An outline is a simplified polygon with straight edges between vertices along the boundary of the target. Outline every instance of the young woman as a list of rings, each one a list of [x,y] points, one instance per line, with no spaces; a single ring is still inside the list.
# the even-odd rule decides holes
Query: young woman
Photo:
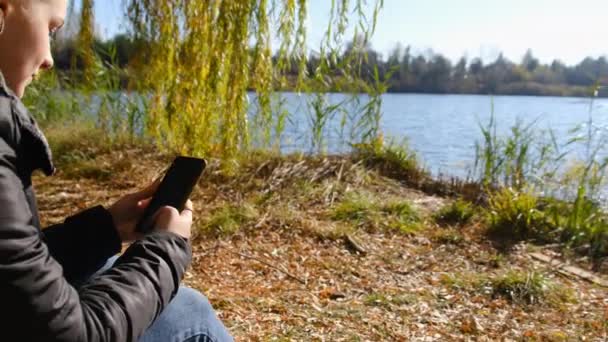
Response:
[[[97,206],[66,219],[64,223],[41,230],[31,178],[32,171],[40,169],[48,175],[54,174],[54,167],[46,139],[20,101],[29,83],[41,72],[54,66],[49,44],[50,37],[64,24],[67,0],[0,0],[0,341],[224,341],[232,339],[204,296],[198,292],[178,285],[191,260],[189,241],[192,221],[192,203],[188,202],[186,209],[180,213],[175,208],[165,207],[157,212],[154,232],[145,236],[136,236],[134,227],[157,187],[155,183],[140,191],[124,197],[107,209]],[[121,251],[121,242],[135,241],[120,257],[107,260]]]

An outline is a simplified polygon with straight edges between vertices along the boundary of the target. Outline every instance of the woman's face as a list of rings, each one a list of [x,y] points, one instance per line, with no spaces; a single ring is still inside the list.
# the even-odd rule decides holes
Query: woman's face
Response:
[[[9,87],[14,91],[17,96],[22,97],[26,88],[40,71],[51,68],[54,64],[50,49],[50,36],[63,25],[66,16],[67,0],[0,0],[0,25],[4,20],[4,29],[0,36],[0,69]]]

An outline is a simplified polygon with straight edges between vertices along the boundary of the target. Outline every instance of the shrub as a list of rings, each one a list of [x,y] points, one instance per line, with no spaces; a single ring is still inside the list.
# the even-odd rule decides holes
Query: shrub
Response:
[[[505,188],[490,194],[488,211],[489,229],[491,233],[514,239],[522,239],[538,237],[542,237],[544,232],[546,232],[546,226],[544,214],[537,209],[537,198],[529,193],[515,191],[509,188]]]

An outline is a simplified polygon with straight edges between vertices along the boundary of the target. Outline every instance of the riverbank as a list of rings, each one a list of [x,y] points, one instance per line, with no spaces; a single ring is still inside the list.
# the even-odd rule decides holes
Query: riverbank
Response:
[[[424,175],[413,172],[406,156],[384,154],[375,159],[364,155],[319,157],[256,155],[242,161],[241,166],[230,173],[223,172],[214,159],[193,196],[196,210],[193,266],[184,281],[207,295],[237,340],[464,340],[477,337],[481,340],[576,340],[603,341],[608,335],[608,289],[539,260],[538,256],[575,263],[580,271],[593,272],[589,259],[564,250],[560,244],[534,245],[528,240],[516,242],[505,249],[503,244],[489,238],[486,212],[481,208],[454,199],[455,189],[476,190],[463,184],[443,185],[425,181]],[[152,147],[141,148],[124,141],[108,145],[86,132],[88,139],[51,137],[59,168],[58,175],[49,178],[38,176],[34,179],[44,225],[59,222],[67,215],[99,203],[106,204],[152,180],[171,160],[171,156],[159,153]],[[599,267],[594,275],[606,280],[605,269]]]

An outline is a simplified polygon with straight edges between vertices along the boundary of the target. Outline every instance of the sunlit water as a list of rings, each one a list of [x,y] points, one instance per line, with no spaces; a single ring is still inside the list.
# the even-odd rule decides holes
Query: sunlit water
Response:
[[[420,163],[436,176],[464,178],[474,176],[473,168],[476,157],[475,143],[483,141],[480,125],[486,126],[493,112],[496,121],[498,137],[508,135],[511,127],[521,120],[525,125],[532,124],[539,140],[551,143],[551,136],[547,131],[552,130],[562,152],[569,152],[560,165],[568,165],[570,160],[586,158],[586,147],[581,143],[563,147],[576,135],[571,131],[577,127],[582,127],[578,135],[588,132],[585,127],[591,116],[593,126],[597,132],[595,140],[600,136],[607,140],[602,144],[608,146],[608,99],[594,99],[558,97],[511,96],[453,95],[396,94],[387,94],[382,97],[382,113],[380,127],[386,141],[393,140],[398,143],[406,141],[417,156]],[[312,147],[311,132],[311,96],[292,93],[280,93],[280,99],[274,98],[275,105],[282,102],[281,111],[287,113],[284,129],[281,136],[280,147],[284,153],[299,152],[314,153],[319,150]],[[340,94],[328,94],[327,104],[342,104],[323,128],[323,151],[329,153],[339,153],[351,151],[350,143],[360,140],[352,130],[355,114],[366,101],[366,97],[361,95],[359,105],[344,104],[350,95]],[[255,93],[248,93],[250,124],[255,124],[256,100]],[[608,157],[608,151],[602,148],[599,152],[598,159]],[[252,127],[251,134],[259,131]],[[608,194],[607,188],[603,193]]]
[[[487,125],[493,111],[497,124],[498,136],[505,135],[519,119],[526,124],[533,123],[540,136],[550,142],[550,134],[544,132],[551,129],[562,147],[573,135],[570,131],[575,127],[587,124],[591,112],[594,126],[604,128],[608,126],[608,99],[591,100],[582,98],[518,96],[444,95],[405,94],[385,94],[383,98],[381,129],[385,136],[392,138],[399,142],[406,139],[425,167],[435,174],[441,174],[449,176],[466,177],[470,172],[475,160],[475,142],[482,140],[480,124]],[[285,107],[290,114],[282,140],[281,149],[287,152],[298,151],[311,152],[310,115],[306,105],[307,98],[303,95],[283,93]],[[349,127],[344,134],[340,134],[342,114],[337,112],[325,128],[326,151],[332,153],[348,150]],[[327,100],[331,103],[339,103],[347,97],[342,94],[331,94]],[[579,145],[574,152],[584,155],[583,147]],[[251,102],[255,102],[255,96],[250,94]]]

